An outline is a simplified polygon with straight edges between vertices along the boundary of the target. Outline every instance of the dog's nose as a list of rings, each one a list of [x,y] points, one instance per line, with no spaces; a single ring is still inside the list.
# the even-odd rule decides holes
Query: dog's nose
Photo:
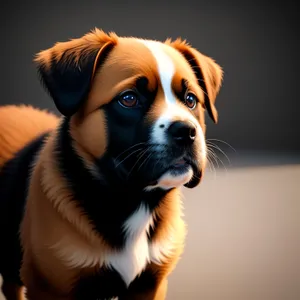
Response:
[[[190,122],[178,121],[172,122],[168,129],[168,134],[170,138],[178,144],[181,145],[188,145],[193,143],[196,137],[196,129],[195,125]]]

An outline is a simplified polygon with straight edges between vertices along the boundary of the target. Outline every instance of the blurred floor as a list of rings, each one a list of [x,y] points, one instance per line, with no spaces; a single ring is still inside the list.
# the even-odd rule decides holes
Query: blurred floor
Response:
[[[300,300],[300,164],[291,165],[292,159],[287,159],[279,166],[272,166],[275,162],[259,166],[269,159],[251,157],[236,164],[237,168],[229,168],[228,171],[219,170],[215,173],[208,171],[205,176],[201,186],[193,190],[183,189],[184,195],[185,219],[188,225],[188,233],[185,252],[175,271],[170,278],[168,300]]]
[[[0,300],[5,300],[5,299],[1,291],[2,283],[2,278],[0,274]]]
[[[185,252],[178,266],[170,279],[168,300],[293,300],[300,300],[300,165],[284,165],[278,166],[250,167],[229,169],[227,172],[218,170],[216,175],[208,171],[200,187],[195,190],[184,189],[185,218],[188,225],[188,234]],[[260,164],[253,157],[248,161],[244,161],[242,165]]]

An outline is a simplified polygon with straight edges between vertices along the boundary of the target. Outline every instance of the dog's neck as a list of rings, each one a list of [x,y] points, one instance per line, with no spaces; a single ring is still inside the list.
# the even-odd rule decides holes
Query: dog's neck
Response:
[[[70,120],[66,118],[60,125],[56,147],[57,157],[60,171],[68,181],[68,183],[75,197],[82,209],[90,219],[95,228],[105,239],[112,246],[118,248],[122,247],[125,242],[125,234],[123,227],[126,221],[143,205],[151,214],[165,198],[168,192],[159,189],[147,192],[133,184],[123,181],[114,170],[113,161],[108,158],[102,160],[100,168],[101,172],[99,174],[97,169],[93,170],[87,167],[82,156],[78,154],[74,148],[74,141],[70,133]],[[151,240],[151,231],[149,237]]]

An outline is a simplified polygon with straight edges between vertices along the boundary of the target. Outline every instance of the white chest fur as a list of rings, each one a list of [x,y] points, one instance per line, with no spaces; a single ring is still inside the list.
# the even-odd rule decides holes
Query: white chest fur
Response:
[[[114,269],[118,271],[127,285],[140,273],[141,273],[145,266],[150,261],[150,257],[147,233],[149,229],[153,222],[152,217],[148,210],[142,205],[136,212],[131,215],[124,225],[124,229],[126,236],[126,241],[125,246],[121,251],[117,251],[108,255],[106,259],[106,264],[111,265]]]
[[[99,248],[89,246],[82,240],[70,234],[66,235],[59,242],[52,246],[56,254],[64,263],[67,267],[82,267],[80,268],[100,266],[99,268],[104,265],[113,267],[122,277],[127,286],[133,281],[135,277],[141,273],[146,266],[148,262],[152,261],[156,263],[160,263],[165,255],[168,255],[172,249],[172,235],[166,240],[159,243],[149,243],[147,234],[153,223],[153,218],[148,209],[143,204],[139,209],[132,214],[123,225],[123,229],[126,235],[126,242],[124,248],[121,250],[113,252],[106,247]]]

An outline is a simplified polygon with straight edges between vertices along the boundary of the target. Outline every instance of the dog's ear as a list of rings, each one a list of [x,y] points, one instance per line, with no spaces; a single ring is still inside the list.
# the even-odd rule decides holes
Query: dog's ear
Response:
[[[216,124],[218,120],[218,114],[215,105],[215,101],[221,87],[222,82],[223,78],[223,71],[221,67],[211,58],[201,53],[197,50],[189,45],[186,41],[179,39],[173,41],[170,39],[166,39],[166,44],[170,45],[181,53],[189,63],[193,70],[196,75],[199,84],[205,94],[205,106],[207,110],[209,115]]]
[[[35,60],[41,80],[46,89],[52,98],[59,112],[65,116],[71,116],[77,111],[88,95],[95,72],[108,54],[111,49],[117,44],[117,36],[113,33],[107,34],[97,28],[89,33],[88,33],[81,38],[73,39],[69,41],[56,43],[52,48],[39,52],[36,56]]]

